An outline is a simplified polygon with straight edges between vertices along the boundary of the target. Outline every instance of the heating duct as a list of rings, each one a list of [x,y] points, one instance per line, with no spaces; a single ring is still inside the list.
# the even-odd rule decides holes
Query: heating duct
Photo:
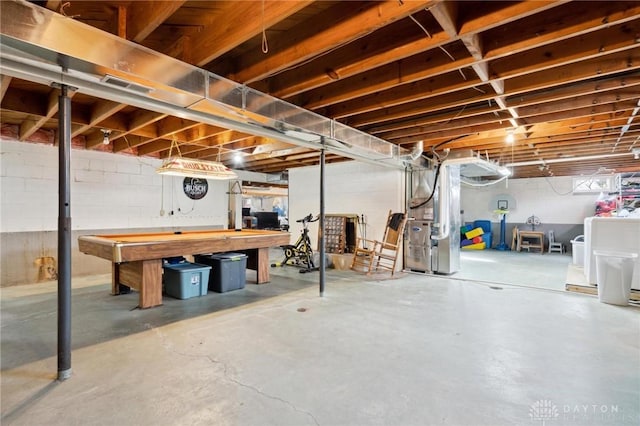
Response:
[[[93,96],[259,136],[273,138],[295,145],[318,150],[322,148],[348,158],[401,169],[419,157],[415,150],[411,151],[327,118],[201,69],[30,3],[20,0],[2,1],[0,48],[0,74],[48,85],[55,83],[73,86],[80,92]]]

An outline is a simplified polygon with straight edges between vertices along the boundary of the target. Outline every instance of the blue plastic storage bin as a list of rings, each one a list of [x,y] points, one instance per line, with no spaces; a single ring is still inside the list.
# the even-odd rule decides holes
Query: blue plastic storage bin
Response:
[[[163,281],[166,295],[180,299],[185,299],[202,296],[207,294],[211,266],[194,263],[180,263],[178,264],[169,264],[163,266]]]

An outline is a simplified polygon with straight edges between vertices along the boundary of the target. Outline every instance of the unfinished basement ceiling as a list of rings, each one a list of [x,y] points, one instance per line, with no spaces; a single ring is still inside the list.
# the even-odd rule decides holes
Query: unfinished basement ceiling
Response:
[[[514,177],[590,175],[604,167],[619,172],[640,170],[640,160],[634,159],[633,150],[640,146],[640,2],[556,1],[543,2],[403,1],[72,1],[33,2],[59,14],[240,83],[409,150],[422,140],[425,156],[444,155],[445,150],[471,149],[503,165],[515,164]],[[319,162],[318,151],[268,137],[233,130],[77,92],[71,100],[74,146],[126,154],[167,157],[172,140],[179,142],[182,156],[222,161],[231,168],[272,173]],[[55,143],[58,89],[3,74],[1,111],[2,135],[28,142]],[[330,152],[327,162],[349,160]],[[110,145],[103,145],[103,129],[110,131]],[[515,137],[512,145],[504,141],[510,132]],[[0,8],[5,9],[10,2],[1,1]]]

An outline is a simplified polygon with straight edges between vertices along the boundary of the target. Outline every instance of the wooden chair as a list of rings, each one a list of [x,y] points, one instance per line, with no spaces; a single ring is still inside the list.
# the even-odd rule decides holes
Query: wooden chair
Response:
[[[382,241],[359,238],[358,239],[351,266],[351,269],[365,271],[369,274],[375,271],[381,270],[389,270],[392,276],[395,272],[398,255],[401,247],[405,224],[407,219],[406,214],[402,213],[393,213],[390,209]]]
[[[554,251],[561,252],[559,253],[564,253],[564,244],[559,242],[555,241],[555,237],[553,229],[548,232],[549,245],[548,252],[551,253]]]

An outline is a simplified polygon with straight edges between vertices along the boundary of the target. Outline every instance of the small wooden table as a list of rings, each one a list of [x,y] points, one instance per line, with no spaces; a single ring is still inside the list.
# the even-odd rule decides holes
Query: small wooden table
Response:
[[[538,240],[538,244],[529,243],[529,248],[539,248],[542,255],[544,252],[544,232],[536,231],[519,231],[518,234],[517,247],[517,251],[520,252],[522,247],[522,241],[523,237],[536,239]]]

